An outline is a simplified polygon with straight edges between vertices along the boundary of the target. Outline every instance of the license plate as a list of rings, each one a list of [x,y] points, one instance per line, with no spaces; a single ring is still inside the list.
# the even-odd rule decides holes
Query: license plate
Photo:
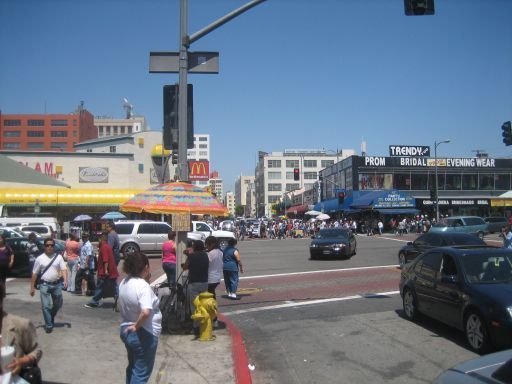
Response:
[[[323,250],[323,254],[331,254],[331,251],[329,250]]]

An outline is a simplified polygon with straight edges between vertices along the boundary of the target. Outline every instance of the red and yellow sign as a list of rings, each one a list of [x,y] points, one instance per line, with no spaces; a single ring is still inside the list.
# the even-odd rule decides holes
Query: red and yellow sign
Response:
[[[189,161],[189,180],[193,181],[194,180],[209,180],[209,162],[207,161]]]

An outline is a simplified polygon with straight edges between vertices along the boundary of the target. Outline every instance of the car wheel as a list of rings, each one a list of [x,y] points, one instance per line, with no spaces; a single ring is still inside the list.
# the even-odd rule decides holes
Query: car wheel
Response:
[[[403,307],[404,313],[407,319],[411,320],[411,321],[416,319],[417,318],[417,314],[416,301],[413,293],[411,289],[407,288],[405,288],[403,294]]]
[[[464,328],[466,338],[471,349],[480,354],[485,353],[489,348],[490,342],[487,330],[484,322],[481,316],[478,312],[474,311],[470,311],[465,317]]]
[[[228,244],[228,240],[226,239],[219,239],[219,247],[222,251],[223,250],[226,248],[227,248]]]
[[[484,238],[484,232],[478,232],[477,236],[481,239],[483,240]]]
[[[398,258],[399,262],[399,266],[401,269],[405,266],[406,262],[406,258],[405,253],[401,252],[400,251]]]
[[[122,249],[122,252],[125,256],[132,253],[136,253],[140,251],[140,247],[135,243],[132,242],[125,244]]]

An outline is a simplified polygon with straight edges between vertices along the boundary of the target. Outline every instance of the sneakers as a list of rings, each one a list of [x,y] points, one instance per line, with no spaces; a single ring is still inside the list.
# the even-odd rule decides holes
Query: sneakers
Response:
[[[84,307],[89,308],[97,308],[98,306],[98,304],[90,303],[88,303],[84,305]]]
[[[45,328],[45,332],[48,334],[52,333],[53,329],[51,328]]]
[[[229,293],[228,296],[229,299],[236,300],[238,299],[237,295],[234,293]]]

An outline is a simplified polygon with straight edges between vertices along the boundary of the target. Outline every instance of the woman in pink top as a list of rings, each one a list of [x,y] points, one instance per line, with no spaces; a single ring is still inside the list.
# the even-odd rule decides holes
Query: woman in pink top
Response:
[[[163,243],[162,248],[162,265],[163,269],[167,276],[167,280],[169,284],[176,284],[176,246],[175,244],[176,232],[170,230],[168,233],[168,241]]]
[[[75,282],[77,270],[77,266],[79,257],[79,252],[80,246],[75,235],[73,233],[69,233],[69,238],[66,242],[65,246],[65,250],[67,257],[68,280],[68,284],[67,291],[74,293],[75,291]]]

